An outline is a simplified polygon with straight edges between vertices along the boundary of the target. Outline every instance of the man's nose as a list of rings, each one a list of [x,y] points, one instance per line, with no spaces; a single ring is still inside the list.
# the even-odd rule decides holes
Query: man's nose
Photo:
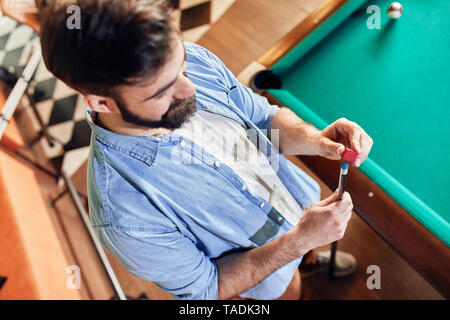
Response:
[[[187,77],[183,75],[184,76],[180,76],[178,80],[175,85],[176,85],[173,96],[176,99],[182,99],[190,97],[194,95],[195,91],[195,86]]]

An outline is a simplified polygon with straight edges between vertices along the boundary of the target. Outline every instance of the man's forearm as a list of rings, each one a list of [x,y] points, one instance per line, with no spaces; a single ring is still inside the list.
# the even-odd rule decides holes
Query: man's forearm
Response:
[[[292,155],[313,155],[317,154],[314,143],[314,137],[321,131],[307,123],[300,118],[291,110],[283,106],[276,114],[272,121],[270,129],[279,129],[279,137],[278,146],[276,141],[271,141],[276,144],[281,153]]]
[[[289,232],[274,240],[259,247],[243,252],[229,254],[216,260],[218,271],[219,292],[218,299],[228,299],[241,293],[256,285],[276,270],[306,253],[309,250],[300,248],[294,248],[294,240],[292,234]]]

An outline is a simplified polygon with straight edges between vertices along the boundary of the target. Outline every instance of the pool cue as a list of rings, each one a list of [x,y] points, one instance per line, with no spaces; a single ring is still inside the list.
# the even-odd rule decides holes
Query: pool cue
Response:
[[[348,164],[344,162],[341,166],[340,173],[338,189],[338,200],[342,199],[346,184],[348,169]],[[337,241],[334,241],[331,245],[331,252],[329,264],[328,269],[328,274],[330,278],[334,277],[335,263],[335,259],[337,248]]]

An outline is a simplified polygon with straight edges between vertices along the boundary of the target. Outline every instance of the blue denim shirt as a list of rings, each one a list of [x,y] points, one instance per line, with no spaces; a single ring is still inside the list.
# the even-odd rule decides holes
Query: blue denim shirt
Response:
[[[87,108],[87,119],[93,131],[90,148],[88,168],[88,192],[91,221],[102,244],[135,276],[155,283],[178,299],[218,299],[218,274],[215,259],[227,253],[254,248],[279,237],[293,226],[264,199],[252,194],[250,190],[242,187],[245,183],[229,166],[219,163],[216,158],[175,131],[159,136],[127,136],[114,133],[95,125],[92,120],[92,110]],[[320,199],[320,187],[314,180],[276,151],[267,138],[266,131],[279,107],[270,105],[267,100],[242,85],[215,55],[198,45],[185,42],[187,77],[196,85],[197,108],[219,114],[237,121],[250,130],[256,130],[260,147],[269,158],[280,179],[298,202],[306,208]],[[301,256],[274,272],[257,285],[239,295],[255,299],[274,299],[283,294],[301,260]]]

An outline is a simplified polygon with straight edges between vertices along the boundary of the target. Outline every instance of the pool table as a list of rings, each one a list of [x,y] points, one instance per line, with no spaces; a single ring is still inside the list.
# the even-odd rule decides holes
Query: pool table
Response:
[[[358,169],[352,168],[348,175],[347,189],[352,196],[356,212],[377,232],[415,269],[446,298],[450,298],[450,140],[448,132],[450,128],[450,19],[450,0],[403,0],[403,16],[397,20],[389,19],[386,10],[392,1],[378,0],[327,0],[256,61],[266,69],[255,74],[250,81],[254,89],[267,92],[270,100],[290,108],[304,120],[322,129],[339,118],[344,117],[358,123],[375,141],[368,159]],[[336,189],[340,163],[317,157],[298,156],[332,190]]]

